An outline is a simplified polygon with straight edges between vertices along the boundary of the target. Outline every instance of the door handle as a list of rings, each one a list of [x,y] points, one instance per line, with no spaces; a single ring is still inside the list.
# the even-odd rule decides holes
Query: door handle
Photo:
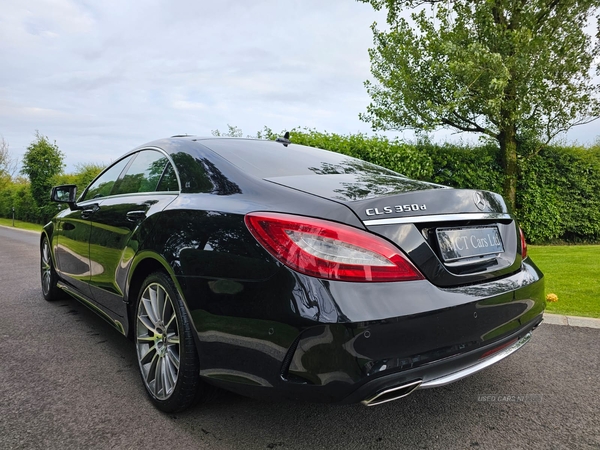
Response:
[[[94,203],[94,204],[84,206],[82,209],[81,213],[81,217],[84,219],[88,219],[89,217],[100,209],[100,207],[98,203]]]
[[[126,214],[127,220],[128,220],[132,222],[136,222],[142,220],[146,218],[146,214],[145,211],[131,211]]]

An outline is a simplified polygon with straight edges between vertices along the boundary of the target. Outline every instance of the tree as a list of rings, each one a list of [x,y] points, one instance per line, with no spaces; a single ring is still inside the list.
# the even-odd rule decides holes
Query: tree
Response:
[[[2,189],[12,178],[15,172],[18,162],[17,160],[12,158],[9,152],[9,145],[1,135],[0,138],[0,189]]]
[[[517,151],[520,143],[536,141],[547,144],[558,134],[576,125],[587,123],[600,117],[599,87],[593,83],[592,66],[600,54],[600,48],[594,38],[586,33],[585,28],[600,4],[600,0],[460,0],[456,1],[382,0],[357,0],[370,4],[377,10],[386,9],[389,30],[381,31],[373,24],[374,48],[370,49],[371,70],[376,82],[365,82],[372,101],[361,119],[372,123],[373,130],[397,130],[406,129],[429,130],[445,127],[464,132],[476,132],[493,138],[500,145],[501,163],[505,177],[504,194],[509,204],[515,206],[517,174]],[[411,20],[414,26],[401,15],[408,9],[412,9]]]
[[[58,185],[67,184],[76,184],[78,196],[85,190],[85,189],[106,166],[105,164],[91,163],[80,163],[75,165],[75,172],[67,174],[61,174],[55,177],[53,183]]]
[[[36,139],[28,146],[23,158],[21,173],[28,176],[30,181],[31,193],[36,203],[41,210],[45,219],[54,212],[50,206],[50,192],[53,185],[53,181],[56,176],[62,173],[64,166],[63,160],[64,156],[55,142],[51,144],[47,137],[42,135],[37,130],[35,135]]]
[[[226,132],[222,132],[217,129],[211,131],[211,135],[218,137],[242,137],[243,133],[241,129],[236,126],[232,126],[228,124],[227,123],[228,131]]]

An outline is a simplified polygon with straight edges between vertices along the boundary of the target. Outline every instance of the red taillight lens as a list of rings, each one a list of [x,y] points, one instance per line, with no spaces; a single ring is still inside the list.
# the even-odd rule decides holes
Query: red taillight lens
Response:
[[[418,280],[423,278],[419,271],[391,244],[383,239],[364,231],[344,225],[319,219],[277,213],[259,212],[246,215],[245,222],[249,230],[268,252],[287,266],[301,273],[320,278],[346,281],[363,282],[371,281],[384,282]]]
[[[519,229],[520,235],[521,249],[521,253],[522,259],[525,259],[527,256],[527,244],[525,238],[524,233],[520,227]]]

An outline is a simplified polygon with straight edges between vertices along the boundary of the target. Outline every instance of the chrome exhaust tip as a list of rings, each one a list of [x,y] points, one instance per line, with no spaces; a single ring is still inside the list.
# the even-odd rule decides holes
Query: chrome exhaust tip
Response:
[[[364,400],[361,403],[366,406],[375,406],[392,401],[405,397],[409,395],[421,385],[422,380],[419,380],[406,384],[386,389],[380,392],[374,396]]]

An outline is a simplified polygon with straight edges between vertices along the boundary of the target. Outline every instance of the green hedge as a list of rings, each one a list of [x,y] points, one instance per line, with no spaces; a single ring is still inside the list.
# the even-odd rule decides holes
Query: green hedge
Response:
[[[520,174],[518,182],[517,199],[518,214],[524,231],[532,242],[548,242],[556,240],[571,242],[600,242],[600,161],[598,149],[587,149],[555,146],[543,148],[538,154],[520,159]]]
[[[41,223],[42,219],[42,215],[40,210],[37,206],[32,196],[29,183],[21,180],[6,184],[0,191],[0,217],[12,218],[12,208],[15,207],[15,219],[33,223]]]
[[[524,145],[522,150],[524,154],[519,156],[519,172],[516,214],[528,240],[533,243],[568,242],[600,242],[600,145],[589,148],[558,146],[543,146],[535,151]],[[504,178],[500,162],[499,148],[493,142],[474,146],[447,144],[435,144],[425,140],[409,144],[379,136],[372,137],[363,134],[343,135],[298,128],[291,130],[291,142],[319,147],[369,161],[402,173],[410,177],[459,188],[479,189],[501,192]],[[266,127],[263,137],[274,138],[274,134]]]
[[[22,178],[18,178],[15,180],[10,180],[2,179],[0,186],[0,217],[12,218],[12,208],[15,207],[15,219],[44,225],[47,218],[51,217],[59,211],[65,205],[60,205],[55,203],[51,203],[42,208],[38,207],[32,195],[29,180]],[[75,173],[71,174],[61,174],[56,176],[53,180],[53,185],[68,184],[75,184],[79,193],[87,186],[104,167],[102,164],[86,164],[78,165]]]

